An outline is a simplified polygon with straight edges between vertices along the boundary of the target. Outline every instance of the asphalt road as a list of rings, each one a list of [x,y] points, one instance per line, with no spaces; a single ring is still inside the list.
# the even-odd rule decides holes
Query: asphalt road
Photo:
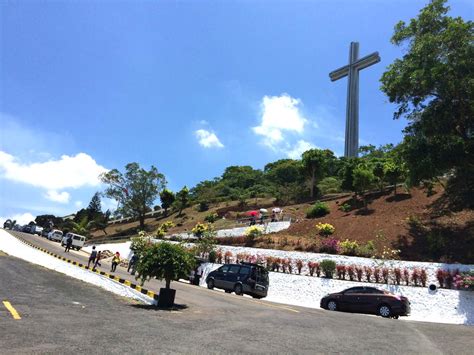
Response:
[[[0,353],[75,353],[79,352],[100,353],[276,353],[442,353],[469,354],[474,347],[474,327],[403,321],[361,315],[285,306],[222,293],[179,283],[172,284],[177,290],[177,302],[183,306],[173,311],[156,310],[152,307],[142,306],[98,288],[66,276],[0,253],[0,300],[8,300],[21,316],[22,320],[15,320],[0,302]],[[73,252],[71,256],[82,259],[81,253]]]

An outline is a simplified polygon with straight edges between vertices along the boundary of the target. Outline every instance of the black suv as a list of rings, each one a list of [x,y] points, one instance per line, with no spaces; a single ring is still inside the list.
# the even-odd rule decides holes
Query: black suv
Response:
[[[243,262],[239,264],[226,264],[209,273],[206,279],[207,286],[209,289],[218,288],[223,289],[228,293],[234,292],[238,295],[247,294],[255,298],[262,298],[267,296],[269,281],[268,272],[263,266],[256,264]]]

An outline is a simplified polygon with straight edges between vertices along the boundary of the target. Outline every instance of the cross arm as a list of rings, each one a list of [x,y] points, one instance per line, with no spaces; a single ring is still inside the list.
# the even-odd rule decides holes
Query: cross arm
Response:
[[[349,71],[349,65],[346,65],[329,73],[329,76],[331,81],[335,81],[348,75]]]
[[[368,55],[358,60],[353,64],[354,66],[357,70],[361,70],[372,65],[377,63],[381,60],[378,52],[374,52],[374,53]]]

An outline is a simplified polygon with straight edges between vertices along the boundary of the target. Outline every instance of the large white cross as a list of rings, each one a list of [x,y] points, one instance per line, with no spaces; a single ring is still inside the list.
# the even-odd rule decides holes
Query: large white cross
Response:
[[[331,81],[335,81],[348,75],[348,90],[347,97],[346,120],[345,143],[345,148],[344,157],[357,157],[359,145],[359,121],[358,112],[359,90],[359,71],[363,69],[379,62],[380,58],[379,53],[375,52],[360,59],[358,59],[359,49],[359,42],[351,42],[349,60],[349,64],[345,66],[333,71],[329,74]]]

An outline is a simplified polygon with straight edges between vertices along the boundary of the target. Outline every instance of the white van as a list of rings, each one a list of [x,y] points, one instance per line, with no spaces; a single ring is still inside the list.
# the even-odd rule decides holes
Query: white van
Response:
[[[80,250],[84,245],[86,238],[86,237],[77,234],[71,233],[67,233],[62,239],[61,244],[62,246],[66,246],[69,236],[72,236],[72,244],[71,248],[73,249]]]
[[[51,230],[48,234],[47,238],[50,240],[56,241],[60,242],[62,240],[63,236],[63,232],[59,230]]]

